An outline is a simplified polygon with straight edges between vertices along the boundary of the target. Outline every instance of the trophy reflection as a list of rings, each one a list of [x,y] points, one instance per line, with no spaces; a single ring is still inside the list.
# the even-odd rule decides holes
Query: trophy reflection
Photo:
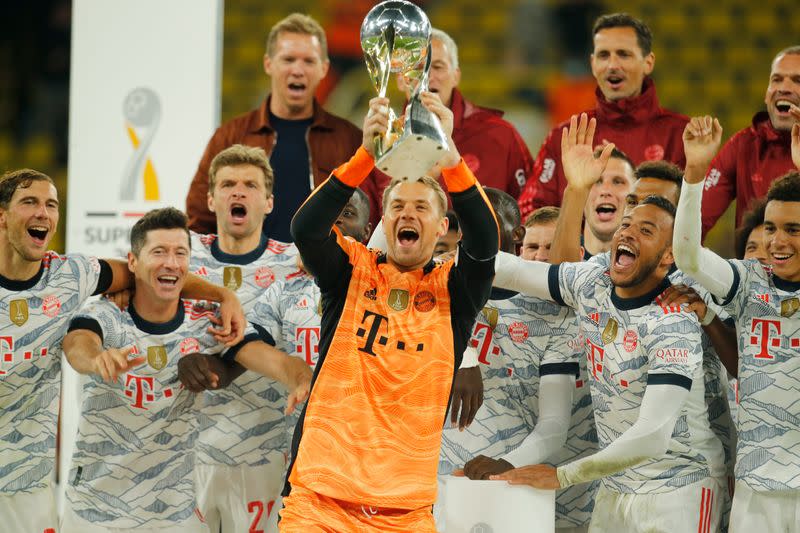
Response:
[[[399,117],[389,108],[389,127],[385,135],[375,137],[376,167],[390,176],[416,180],[437,163],[448,149],[448,142],[437,117],[425,108],[419,97],[420,92],[428,91],[428,77],[431,60],[430,43],[431,25],[425,13],[415,5],[404,0],[387,0],[375,6],[366,16],[361,27],[361,43],[369,75],[380,97],[385,97],[391,73],[400,73],[410,91],[410,98],[403,115]]]

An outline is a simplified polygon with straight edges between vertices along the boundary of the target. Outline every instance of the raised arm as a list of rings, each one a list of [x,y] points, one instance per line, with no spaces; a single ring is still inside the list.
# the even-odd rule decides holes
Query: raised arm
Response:
[[[682,189],[674,225],[673,249],[676,265],[681,271],[693,278],[718,298],[726,298],[734,283],[734,276],[732,267],[728,262],[709,250],[701,247],[701,205],[705,170],[716,152],[721,140],[722,128],[717,120],[707,116],[693,118],[687,125],[683,136],[687,162]]]
[[[575,114],[571,118],[569,128],[563,128],[561,134],[561,149],[562,165],[567,184],[562,199],[549,259],[552,264],[558,264],[562,262],[577,262],[582,260],[580,240],[584,208],[590,191],[605,169],[615,145],[607,143],[597,158],[594,154],[593,145],[596,122],[595,118],[588,119],[586,114],[582,113],[579,120]]]
[[[329,283],[336,283],[348,262],[347,256],[337,242],[337,237],[331,232],[336,220],[357,187],[367,178],[374,167],[373,138],[387,128],[388,119],[382,108],[388,105],[388,100],[384,98],[373,98],[370,102],[370,110],[365,119],[362,145],[348,162],[335,169],[329,178],[313,191],[311,195],[298,210],[291,222],[291,232],[303,260],[304,268],[321,282],[323,286]]]
[[[535,261],[527,261],[517,256],[502,251],[497,254],[495,265],[495,276],[493,284],[496,287],[515,291],[530,296],[553,301],[549,285],[549,274],[552,264]]]

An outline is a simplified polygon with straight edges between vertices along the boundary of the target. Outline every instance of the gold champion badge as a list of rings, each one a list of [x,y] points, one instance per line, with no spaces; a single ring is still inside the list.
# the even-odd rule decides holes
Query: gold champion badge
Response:
[[[602,340],[603,344],[608,344],[614,341],[616,338],[618,330],[618,324],[613,318],[609,318],[609,319],[603,331],[602,336]]]
[[[796,297],[781,301],[781,316],[786,318],[790,317],[795,314],[800,307],[800,300]]]
[[[155,370],[161,370],[167,365],[167,352],[165,346],[151,346],[147,348],[147,359],[149,366]]]
[[[25,299],[19,299],[13,300],[9,303],[9,316],[12,323],[18,326],[21,326],[26,323],[29,317],[29,312],[27,302]]]
[[[223,274],[223,285],[230,290],[237,291],[241,287],[242,281],[242,275],[241,268],[237,266],[225,266]]]
[[[399,289],[391,289],[387,301],[389,307],[396,311],[401,311],[405,310],[408,306],[409,300],[409,293],[407,290]]]
[[[481,313],[487,322],[490,327],[493,332],[498,324],[499,313],[498,309],[491,307],[486,306],[482,309]]]

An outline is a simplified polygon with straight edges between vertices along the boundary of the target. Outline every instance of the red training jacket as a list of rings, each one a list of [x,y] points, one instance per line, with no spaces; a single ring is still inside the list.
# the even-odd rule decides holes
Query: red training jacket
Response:
[[[663,159],[684,167],[685,163],[682,135],[689,118],[660,107],[654,83],[650,78],[645,78],[642,92],[638,97],[612,102],[607,101],[600,90],[596,89],[597,105],[595,109],[586,111],[590,118],[595,117],[598,122],[594,140],[596,145],[601,145],[604,139],[612,142],[637,165],[643,162]],[[532,211],[542,206],[559,206],[567,184],[561,162],[561,130],[570,124],[565,121],[550,131],[537,156],[532,176],[519,198],[519,203],[523,219]]]
[[[713,227],[719,217],[725,212],[732,200],[736,199],[736,227],[740,225],[742,217],[753,200],[765,196],[771,183],[776,179],[794,168],[791,156],[791,139],[789,131],[778,131],[773,128],[767,112],[761,111],[753,117],[752,125],[738,132],[726,142],[712,162],[705,180],[702,208],[702,222],[703,236]]]

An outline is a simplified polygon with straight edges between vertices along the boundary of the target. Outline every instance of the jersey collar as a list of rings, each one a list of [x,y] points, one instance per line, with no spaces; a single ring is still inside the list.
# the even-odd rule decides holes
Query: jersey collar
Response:
[[[0,275],[0,287],[7,290],[17,292],[32,289],[40,280],[44,271],[44,262],[42,262],[39,271],[32,278],[25,280],[14,280],[3,277],[5,276]]]
[[[436,264],[433,258],[423,267],[423,274],[428,274],[435,268]],[[376,265],[384,264],[388,264],[387,254],[385,252],[379,254],[376,260]]]
[[[775,287],[783,291],[788,292],[796,292],[800,291],[800,281],[796,282],[785,280],[778,277],[773,273],[773,280]]]
[[[179,300],[177,312],[173,318],[166,322],[162,323],[156,323],[148,321],[141,317],[136,311],[132,301],[129,304],[127,309],[136,327],[145,333],[157,335],[163,335],[171,333],[177,330],[184,322],[185,309],[183,300]]]
[[[219,246],[219,238],[215,239],[210,246],[211,255],[218,261],[224,263],[240,265],[248,265],[260,258],[267,246],[269,239],[266,235],[262,234],[258,246],[254,249],[244,254],[229,254],[222,251]]]
[[[638,297],[630,298],[623,298],[617,295],[612,284],[611,299],[613,304],[617,309],[626,311],[644,307],[652,303],[656,297],[666,290],[671,284],[669,277],[665,277],[659,285],[650,292]]]

